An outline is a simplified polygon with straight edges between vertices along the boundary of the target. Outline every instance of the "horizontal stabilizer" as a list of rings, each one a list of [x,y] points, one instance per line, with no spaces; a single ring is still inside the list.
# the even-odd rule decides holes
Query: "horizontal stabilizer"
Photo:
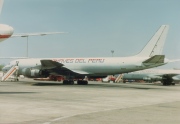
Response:
[[[50,60],[41,60],[42,69],[50,69],[58,67],[62,67],[63,65],[63,64]]]
[[[162,64],[164,63],[165,55],[156,55],[148,59],[143,62],[142,61],[143,65],[147,66],[153,64],[159,64],[157,63]]]
[[[180,60],[180,59],[176,59],[172,60],[167,61],[169,62],[179,62]]]
[[[39,33],[29,33],[15,34],[10,37],[22,37],[35,36],[41,36],[55,34],[60,34],[69,33],[67,32],[43,32]]]

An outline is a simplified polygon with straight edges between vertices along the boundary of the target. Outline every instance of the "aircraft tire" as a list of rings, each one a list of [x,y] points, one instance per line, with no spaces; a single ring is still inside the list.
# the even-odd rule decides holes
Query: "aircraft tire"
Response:
[[[74,83],[74,81],[72,80],[64,80],[63,83],[63,85],[73,85]]]
[[[163,81],[163,85],[166,86],[167,86],[167,82],[165,81]]]
[[[79,85],[87,85],[88,83],[88,81],[80,80],[78,80],[77,83]]]
[[[162,81],[162,82],[164,86],[168,86],[173,85],[173,81],[172,78],[168,77],[164,77],[167,78]]]
[[[19,81],[19,80],[18,78],[13,81],[17,82]]]

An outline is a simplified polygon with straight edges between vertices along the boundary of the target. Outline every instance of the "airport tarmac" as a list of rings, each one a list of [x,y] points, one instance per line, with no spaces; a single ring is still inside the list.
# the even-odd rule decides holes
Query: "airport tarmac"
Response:
[[[60,82],[47,82],[36,81],[29,79],[24,79],[19,82],[0,82],[0,124],[111,124],[157,124],[180,124],[180,84],[173,86],[163,86],[160,84],[136,83],[125,83],[127,84],[119,83],[118,84],[112,83],[105,83],[89,81],[89,85],[64,85]]]

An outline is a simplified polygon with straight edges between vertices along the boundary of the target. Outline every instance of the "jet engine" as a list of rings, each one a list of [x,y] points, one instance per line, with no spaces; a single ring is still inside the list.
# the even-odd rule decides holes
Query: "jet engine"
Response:
[[[41,75],[40,74],[40,70],[39,69],[35,69],[25,68],[22,70],[22,75],[26,76],[27,77],[34,77],[32,78],[36,77],[40,77]]]
[[[148,77],[144,77],[143,80],[148,81],[152,80],[157,81],[162,80],[162,77],[158,76],[146,76]]]
[[[144,77],[143,80],[146,81],[161,81],[162,79],[162,77],[158,76],[146,76],[148,77]]]
[[[149,77],[144,77],[143,80],[146,81],[151,81],[151,78]]]

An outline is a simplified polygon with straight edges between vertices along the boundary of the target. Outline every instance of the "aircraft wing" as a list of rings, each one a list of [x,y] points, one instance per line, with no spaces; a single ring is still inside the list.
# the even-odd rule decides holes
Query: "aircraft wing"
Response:
[[[166,74],[154,75],[155,76],[151,75],[150,74],[149,78],[158,80],[159,78],[160,82],[162,80],[169,80],[176,81],[180,81],[180,74],[176,73],[168,73],[170,74]]]
[[[77,70],[70,70],[72,71],[79,74],[90,74],[88,72]]]
[[[14,34],[10,37],[23,37],[36,36],[41,36],[55,34],[63,34],[68,32],[41,32],[39,33],[22,33],[18,34]]]
[[[63,64],[50,60],[41,60],[42,69],[44,70],[48,69],[46,70],[51,69],[59,67],[61,68],[63,65]]]
[[[168,78],[166,77],[171,78],[180,74],[176,73],[167,73],[165,74],[152,74],[148,75],[148,77],[153,78],[160,77],[164,78],[164,77]]]
[[[64,73],[64,72],[69,73],[84,74],[88,74],[90,73],[80,70],[72,70],[65,67],[64,66],[63,64],[55,61],[49,60],[41,60],[41,62],[42,68],[40,69],[44,70],[48,70],[52,73],[50,74],[54,73],[58,73],[59,72]],[[58,72],[57,72],[56,68],[57,70],[58,68]]]
[[[0,59],[27,59],[29,57],[0,57]]]

